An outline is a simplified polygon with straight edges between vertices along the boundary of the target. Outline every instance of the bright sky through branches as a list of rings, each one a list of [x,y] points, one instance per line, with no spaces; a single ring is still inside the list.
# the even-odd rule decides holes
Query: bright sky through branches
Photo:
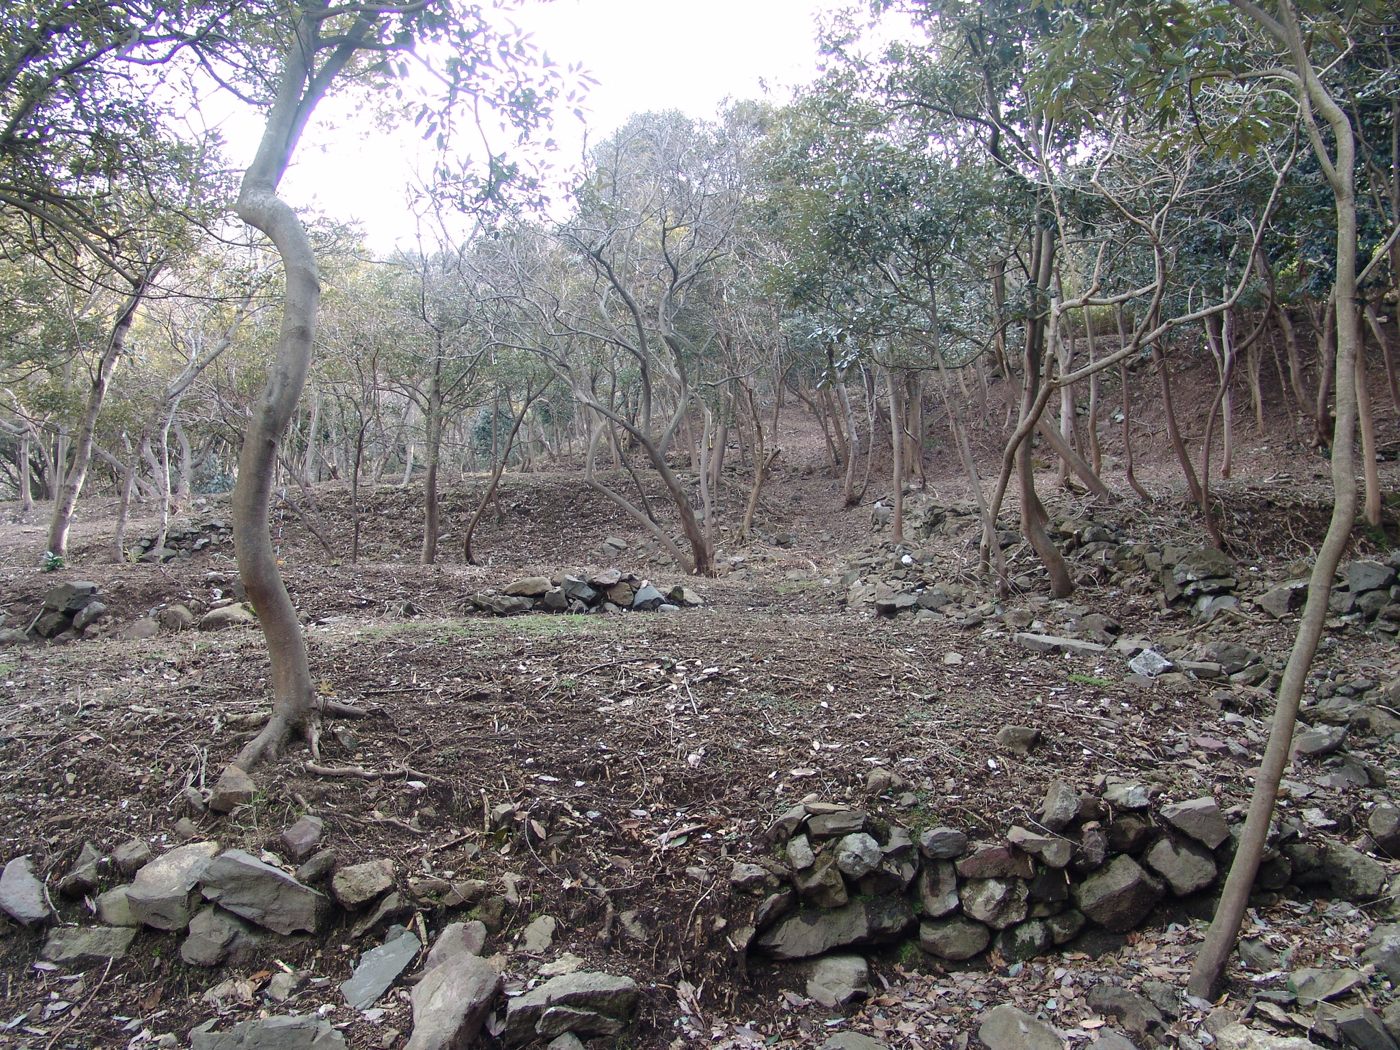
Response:
[[[559,66],[580,63],[598,82],[588,93],[586,130],[570,115],[561,115],[554,130],[564,168],[575,163],[587,142],[598,142],[635,112],[675,108],[702,119],[715,116],[722,100],[761,97],[766,86],[777,101],[785,100],[791,87],[811,80],[817,72],[816,19],[842,6],[838,0],[711,0],[702,6],[665,0],[556,0],[550,3],[529,3],[512,17]],[[393,136],[369,125],[369,115],[327,104],[303,142],[283,190],[294,206],[313,206],[337,220],[359,220],[376,252],[413,244],[412,219],[405,205],[406,191],[426,154],[411,127]],[[256,122],[245,133],[240,120],[227,127],[235,163],[251,155],[256,141]]]

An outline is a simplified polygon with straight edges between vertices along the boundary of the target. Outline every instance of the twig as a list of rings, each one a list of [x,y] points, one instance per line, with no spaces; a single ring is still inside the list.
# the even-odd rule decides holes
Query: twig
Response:
[[[86,1001],[73,1012],[64,1023],[55,1032],[45,1045],[44,1050],[51,1050],[63,1034],[86,1010],[96,998],[108,975],[115,959],[108,959],[104,972]]]

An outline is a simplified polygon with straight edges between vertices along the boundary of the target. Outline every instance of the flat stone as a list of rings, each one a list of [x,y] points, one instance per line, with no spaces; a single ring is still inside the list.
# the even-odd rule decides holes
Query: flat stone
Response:
[[[1386,589],[1396,582],[1396,570],[1390,566],[1378,561],[1361,559],[1351,562],[1346,569],[1346,576],[1349,590],[1354,594]]]
[[[335,872],[331,880],[331,891],[337,902],[346,909],[355,910],[378,898],[393,887],[395,871],[393,861],[388,858],[378,858],[361,863],[344,867]]]
[[[1372,932],[1361,955],[1361,963],[1374,966],[1377,971],[1386,974],[1396,987],[1400,987],[1400,923],[1377,925]]]
[[[866,998],[870,994],[869,965],[862,956],[850,954],[828,956],[817,961],[813,966],[806,984],[807,996],[828,1009],[842,1009],[859,999]]]
[[[545,953],[552,947],[558,923],[552,916],[539,916],[526,926],[521,936],[521,949],[528,954],[537,955]]]
[[[1140,810],[1148,808],[1150,804],[1150,792],[1148,787],[1141,783],[1118,780],[1109,780],[1104,791],[1104,801],[1118,809],[1127,810]]]
[[[238,917],[215,906],[209,906],[199,911],[191,920],[185,941],[181,945],[180,954],[183,961],[190,965],[206,967],[217,966],[252,946],[255,940],[252,929]]]
[[[1160,811],[1162,818],[1174,827],[1212,850],[1220,846],[1229,836],[1229,829],[1216,801],[1210,796],[1164,805]]]
[[[850,834],[864,831],[868,820],[868,815],[864,810],[838,809],[833,811],[815,813],[808,819],[808,828],[809,836],[814,839],[823,839],[841,837]]]
[[[224,1032],[201,1031],[197,1029],[191,1033],[191,1050],[346,1050],[347,1045],[344,1036],[329,1023],[314,1016],[284,1016],[245,1021]]]
[[[919,838],[919,852],[928,859],[955,859],[962,856],[967,850],[969,840],[965,833],[951,828],[939,827],[922,832]]]
[[[425,972],[459,955],[478,956],[482,954],[487,937],[487,930],[484,924],[476,920],[464,922],[454,922],[445,927],[435,940],[424,965]]]
[[[1097,642],[1081,639],[1025,632],[1015,634],[1013,640],[1024,648],[1040,652],[1060,652],[1078,655],[1096,655],[1104,652],[1108,646]]]
[[[1163,877],[1176,896],[1186,896],[1204,889],[1214,883],[1218,873],[1214,858],[1206,848],[1193,840],[1164,837],[1153,844],[1144,857],[1147,866]]]
[[[138,871],[127,895],[131,914],[140,924],[163,930],[176,931],[186,929],[198,898],[197,885],[220,846],[215,840],[189,843],[175,848],[148,863]]]
[[[1303,968],[1293,973],[1287,982],[1297,996],[1300,1006],[1310,1006],[1342,997],[1366,983],[1365,975],[1354,969]]]
[[[415,959],[422,946],[416,934],[401,927],[392,927],[385,943],[364,953],[357,964],[351,977],[340,985],[340,990],[346,1001],[354,1009],[365,1010],[372,1006]]]
[[[858,899],[840,908],[829,910],[804,909],[783,919],[756,939],[756,947],[777,959],[800,959],[818,956],[837,948],[883,943],[895,939],[912,924],[914,917],[909,904],[901,898],[885,896]]]
[[[235,765],[228,765],[222,772],[211,793],[207,805],[210,810],[216,813],[228,813],[238,806],[251,802],[256,792],[256,784],[246,771]]]
[[[48,921],[53,913],[47,899],[43,884],[34,874],[31,861],[28,855],[15,858],[6,864],[0,876],[0,909],[17,922],[25,926],[41,924]]]
[[[963,911],[970,917],[998,930],[1006,928],[1026,919],[1029,911],[1029,893],[1027,883],[1021,879],[971,878],[964,881],[959,890]]]
[[[1009,878],[1028,879],[1035,873],[1030,857],[1012,846],[996,843],[981,843],[974,848],[973,852],[957,861],[956,868],[959,875],[965,878]]]
[[[329,904],[324,895],[302,884],[285,872],[261,861],[242,850],[230,850],[211,861],[201,876],[202,891],[205,898],[258,925],[284,935],[300,932],[315,932],[325,915]]]
[[[974,957],[986,949],[991,940],[991,932],[988,927],[964,916],[952,916],[947,918],[929,920],[921,923],[918,934],[920,947],[925,951],[940,958],[952,961],[963,961]]]
[[[1068,865],[1072,857],[1074,844],[1067,839],[1058,836],[1037,834],[1019,826],[1014,826],[1008,830],[1007,839],[1015,847],[1023,852],[1039,859],[1048,867],[1062,869]]]
[[[40,957],[46,961],[68,965],[80,963],[92,963],[124,958],[137,931],[134,927],[98,927],[61,927],[51,932],[40,952]]]
[[[518,1047],[542,1037],[548,1039],[570,1032],[581,1037],[616,1036],[627,1026],[635,1012],[640,992],[635,982],[629,978],[596,972],[583,971],[554,978],[526,993],[509,1001],[502,1038],[507,1047]]]
[[[1119,854],[1105,867],[1091,874],[1075,887],[1073,893],[1079,908],[1088,918],[1113,932],[1126,932],[1141,923],[1164,894],[1164,886],[1128,857]]]
[[[978,1038],[991,1050],[1064,1050],[1065,1041],[1054,1027],[1008,1004],[1002,1004],[990,1010],[978,1028]]]
[[[99,895],[96,900],[97,916],[102,923],[111,926],[133,927],[140,925],[132,914],[128,898],[129,886],[118,886]]]
[[[483,1024],[503,988],[503,978],[496,966],[472,953],[463,953],[453,955],[439,965],[431,966],[412,991],[413,1029],[405,1050],[457,1050],[475,1045]]]
[[[518,579],[509,584],[503,589],[503,593],[508,596],[533,598],[543,596],[552,586],[549,578],[542,576],[531,576]]]
[[[113,863],[121,874],[129,877],[151,860],[153,855],[150,845],[143,839],[136,838],[128,841],[117,847],[113,852],[111,858]]]
[[[324,828],[324,821],[318,816],[307,814],[298,819],[295,823],[283,831],[280,837],[280,843],[287,856],[295,863],[300,864],[315,852],[319,844]]]
[[[58,584],[47,591],[43,600],[43,609],[70,614],[75,614],[96,599],[98,588],[95,582],[76,580]]]
[[[1334,753],[1340,750],[1348,734],[1347,726],[1335,726],[1325,725],[1311,728],[1296,735],[1294,739],[1294,752],[1301,756],[1311,758],[1320,758]]]

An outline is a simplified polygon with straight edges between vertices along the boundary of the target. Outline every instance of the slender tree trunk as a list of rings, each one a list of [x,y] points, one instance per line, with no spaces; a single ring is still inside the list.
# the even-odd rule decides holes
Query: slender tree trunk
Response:
[[[1100,394],[1100,373],[1096,371],[1089,377],[1089,389],[1087,429],[1087,447],[1089,463],[1095,475],[1102,475],[1102,451],[1099,432]],[[1096,361],[1096,336],[1093,321],[1092,308],[1086,308],[1083,315],[1084,319],[1088,364],[1093,365]]]
[[[1392,406],[1400,410],[1400,383],[1397,379],[1397,372],[1391,352],[1389,340],[1374,303],[1366,303],[1365,314],[1367,324],[1381,353],[1385,369]]]
[[[1361,438],[1362,460],[1364,483],[1364,518],[1372,528],[1380,529],[1382,524],[1382,495],[1378,467],[1375,424],[1367,379],[1364,349],[1364,341],[1358,339],[1355,354],[1355,394],[1357,406],[1357,418]]]
[[[1200,506],[1202,499],[1202,490],[1177,421],[1168,365],[1159,340],[1152,341],[1151,348],[1152,358],[1158,373],[1164,417],[1169,439],[1185,480],[1190,501]]]
[[[27,513],[32,510],[34,505],[33,494],[31,457],[32,453],[32,437],[27,425],[20,435],[18,443],[19,453],[19,469],[18,494],[22,513]]]
[[[1314,408],[1314,445],[1319,448],[1326,447],[1333,431],[1332,413],[1329,409],[1333,394],[1332,387],[1333,371],[1337,352],[1335,318],[1337,307],[1334,296],[1330,297],[1318,321],[1317,311],[1313,312],[1314,325],[1319,343],[1319,379]]]
[[[896,544],[904,543],[904,453],[906,444],[904,434],[904,415],[902,403],[902,381],[897,379],[893,368],[887,368],[885,372],[890,406],[892,461],[892,522],[891,541]]]
[[[859,433],[854,411],[844,378],[844,372],[836,384],[842,409],[842,416],[847,437],[846,441],[847,453],[842,491],[842,507],[851,507],[854,502],[854,489],[856,462],[859,452]]]
[[[427,565],[435,564],[440,528],[440,508],[437,482],[443,429],[443,406],[438,363],[430,382],[425,413],[425,441],[424,524],[420,563]]]
[[[463,544],[463,558],[465,563],[471,565],[477,564],[473,547],[474,534],[491,501],[496,498],[498,487],[516,436],[531,404],[537,395],[528,391],[521,408],[515,415],[504,443],[504,448],[499,456],[493,455],[492,470],[487,486],[466,526]],[[495,445],[495,428],[493,419],[493,448]]]

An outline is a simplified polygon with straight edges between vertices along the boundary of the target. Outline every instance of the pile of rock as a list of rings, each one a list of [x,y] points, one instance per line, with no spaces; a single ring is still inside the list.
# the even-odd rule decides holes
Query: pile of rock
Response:
[[[1214,547],[1181,548],[1168,546],[1161,553],[1162,566],[1160,573],[1162,592],[1167,603],[1188,603],[1197,619],[1208,620],[1223,611],[1237,607],[1240,600],[1233,594],[1239,585],[1235,563],[1230,557]]]
[[[231,524],[222,519],[214,518],[205,521],[171,525],[167,531],[163,544],[158,544],[159,536],[149,536],[138,539],[131,545],[131,553],[138,561],[152,563],[166,562],[233,542]]]
[[[51,588],[46,594],[40,611],[26,630],[11,627],[0,631],[0,645],[22,644],[35,639],[43,639],[61,643],[77,639],[94,624],[106,615],[107,607],[100,597],[97,584],[87,581],[69,581]]]
[[[473,609],[499,616],[512,616],[535,612],[580,614],[587,613],[617,614],[625,611],[674,613],[683,608],[700,606],[704,601],[694,590],[684,585],[676,585],[663,592],[648,580],[633,574],[611,568],[591,574],[581,570],[571,574],[559,573],[552,577],[532,576],[517,579],[499,591],[484,591],[470,597],[467,602]]]
[[[994,948],[1006,960],[1024,960],[1070,944],[1091,926],[1121,934],[1143,924],[1161,901],[1206,893],[1220,881],[1236,848],[1236,833],[1211,797],[1155,805],[1148,785],[1109,778],[1087,795],[1061,780],[1051,784],[1038,813],[997,840],[973,842],[961,830],[939,826],[916,835],[863,810],[822,802],[802,803],[783,814],[769,827],[768,838],[782,849],[782,861],[765,858],[735,864],[730,881],[735,894],[758,898],[744,941],[751,949],[778,960],[807,960],[914,937],[922,951],[943,960],[964,962]],[[1260,890],[1279,891],[1289,886],[1325,886],[1334,897],[1366,903],[1382,897],[1390,874],[1387,865],[1349,846],[1304,838],[1302,828],[1285,823],[1270,845],[1256,883]],[[840,999],[822,985],[820,995]]]
[[[1397,571],[1400,567],[1400,550],[1390,552],[1386,561],[1363,559],[1353,561],[1346,568],[1342,583],[1334,586],[1330,602],[1330,612],[1372,625],[1376,631],[1394,637],[1400,633],[1400,583],[1397,579]]]

